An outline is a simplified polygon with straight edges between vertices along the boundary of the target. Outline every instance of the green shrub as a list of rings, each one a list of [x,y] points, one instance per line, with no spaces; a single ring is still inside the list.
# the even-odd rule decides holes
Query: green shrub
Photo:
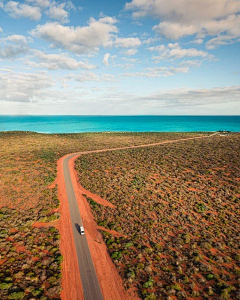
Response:
[[[17,292],[10,294],[8,297],[8,299],[12,299],[16,300],[23,299],[25,295],[24,292]]]
[[[149,277],[148,281],[147,281],[143,284],[143,288],[149,288],[153,286],[154,285],[154,281],[152,277]]]

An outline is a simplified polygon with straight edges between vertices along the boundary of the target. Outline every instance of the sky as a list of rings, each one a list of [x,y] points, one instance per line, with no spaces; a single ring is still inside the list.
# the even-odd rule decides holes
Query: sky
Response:
[[[240,0],[114,0],[84,0],[66,1],[44,0],[25,0],[17,1],[0,0],[0,114],[11,115],[240,115]]]

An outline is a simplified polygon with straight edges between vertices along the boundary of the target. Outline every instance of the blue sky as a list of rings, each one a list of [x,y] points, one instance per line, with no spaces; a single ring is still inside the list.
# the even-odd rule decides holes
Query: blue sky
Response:
[[[151,114],[160,115],[240,115],[240,0],[137,0],[121,1],[78,0],[73,1],[31,0],[14,1],[0,0],[0,114],[50,114],[119,115]]]

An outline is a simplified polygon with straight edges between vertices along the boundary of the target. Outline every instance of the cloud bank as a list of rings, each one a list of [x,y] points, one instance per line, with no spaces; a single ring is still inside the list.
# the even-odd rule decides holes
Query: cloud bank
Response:
[[[113,35],[111,34],[118,32],[118,30],[115,24],[117,22],[115,18],[109,17],[104,17],[97,20],[93,19],[95,18],[90,18],[87,26],[83,27],[64,26],[58,23],[47,23],[43,25],[38,25],[35,29],[31,31],[32,36],[39,38],[51,43],[54,47],[62,48],[77,54],[82,54],[87,53],[94,52],[98,51],[98,47],[103,46],[112,45],[113,41]]]
[[[196,35],[200,38],[207,36],[218,36],[218,40],[212,40],[210,43],[210,47],[216,47],[221,44],[221,45],[228,40],[232,41],[240,37],[240,0],[191,0],[167,0],[133,0],[125,5],[125,9],[133,11],[132,16],[135,18],[150,16],[160,20],[159,24],[154,26],[153,30],[162,35],[168,38],[175,40],[185,36]],[[221,39],[223,42],[219,42]]]

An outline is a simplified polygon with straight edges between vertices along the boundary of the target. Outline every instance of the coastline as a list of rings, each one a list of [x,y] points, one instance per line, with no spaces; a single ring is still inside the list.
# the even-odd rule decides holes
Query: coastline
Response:
[[[214,132],[220,130],[226,130],[234,132],[240,132],[240,116],[0,116],[0,132],[19,131],[28,132],[30,128],[32,132],[51,134],[62,134],[85,133],[100,133],[114,132],[118,133],[131,132],[140,133],[153,132]]]

